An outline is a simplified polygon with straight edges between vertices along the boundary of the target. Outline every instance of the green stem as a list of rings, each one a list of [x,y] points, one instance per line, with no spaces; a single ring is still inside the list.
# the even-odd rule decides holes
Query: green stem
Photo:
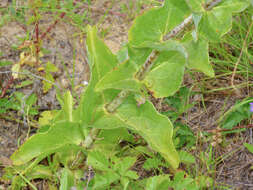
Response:
[[[153,65],[155,59],[158,57],[159,53],[157,50],[153,50],[150,54],[145,62],[139,71],[137,72],[136,77],[140,81],[144,79],[147,72],[149,72]],[[105,106],[107,112],[112,113],[122,104],[124,100],[130,93],[130,91],[124,90],[122,90],[110,103]],[[181,32],[187,26],[192,23],[192,15],[188,16],[183,22],[172,30],[166,35],[163,38],[164,41],[171,39]],[[93,128],[90,133],[86,138],[84,144],[85,147],[90,148],[94,140],[94,139],[99,132],[101,130]],[[212,1],[205,5],[204,6],[206,10],[210,10],[211,9],[223,0],[212,0]]]

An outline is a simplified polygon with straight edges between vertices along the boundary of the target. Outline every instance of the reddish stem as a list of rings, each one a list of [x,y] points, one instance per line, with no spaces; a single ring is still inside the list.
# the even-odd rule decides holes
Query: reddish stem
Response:
[[[40,37],[41,40],[45,38],[48,33],[54,28],[59,21],[58,19],[56,20],[54,20],[56,21],[47,28],[47,29]],[[64,11],[62,14],[61,12],[60,18],[62,19],[64,17],[66,13]]]
[[[6,92],[10,87],[11,85],[14,81],[14,79],[12,75],[8,82],[6,86],[4,87],[6,88],[3,88],[0,98],[3,98],[5,96]]]
[[[252,128],[253,128],[253,124],[250,124],[246,126],[237,126],[231,129],[218,129],[208,130],[205,132],[213,133],[217,133],[221,132],[232,131],[238,129],[249,128],[247,129]]]

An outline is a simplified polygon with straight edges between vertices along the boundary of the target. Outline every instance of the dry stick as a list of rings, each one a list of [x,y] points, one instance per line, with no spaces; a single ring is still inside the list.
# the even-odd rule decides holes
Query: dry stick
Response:
[[[235,87],[234,83],[234,79],[238,65],[241,59],[244,49],[245,48],[247,44],[246,43],[250,32],[253,25],[253,20],[250,25],[245,38],[243,44],[241,51],[236,63],[232,74],[231,81],[231,85],[236,92],[239,90]]]
[[[12,73],[24,75],[29,75],[33,76],[33,77],[38,79],[43,80],[53,85],[59,89],[61,90],[61,87],[55,83],[53,83],[53,82],[42,77],[32,73],[28,71],[24,72],[20,72],[10,71],[0,71],[0,74],[5,74]]]
[[[157,50],[153,50],[141,68],[139,72],[137,72],[136,77],[137,79],[142,80],[145,78],[146,73],[150,70],[153,65],[155,59],[158,57],[159,53]],[[110,113],[112,113],[122,104],[124,100],[130,93],[130,91],[126,90],[122,90],[114,100],[105,106],[106,110]],[[177,26],[171,31],[166,35],[164,36],[163,40],[165,41],[170,39],[174,37],[178,34],[187,26],[192,23],[193,17],[191,14],[190,16],[185,19],[181,24]],[[83,144],[86,148],[90,148],[92,146],[94,138],[99,132],[101,130],[93,128],[90,133],[86,138]],[[204,6],[206,10],[210,10],[215,6],[223,0],[214,0]]]
[[[11,77],[8,81],[6,86],[2,89],[2,92],[0,98],[3,98],[5,96],[6,92],[10,87],[11,85],[14,81],[14,77],[12,75]]]
[[[206,132],[215,134],[221,132],[227,132],[239,129],[245,129],[243,128],[247,129],[246,128],[248,129],[253,128],[253,124],[250,124],[246,126],[238,126],[234,127],[231,129],[215,129],[204,131]]]
[[[59,21],[59,19],[55,20],[55,22],[51,25],[50,25],[46,31],[42,34],[40,38],[41,40],[45,38],[48,33],[54,28]],[[65,15],[66,14],[64,11],[62,14],[61,12],[60,19],[62,19]]]

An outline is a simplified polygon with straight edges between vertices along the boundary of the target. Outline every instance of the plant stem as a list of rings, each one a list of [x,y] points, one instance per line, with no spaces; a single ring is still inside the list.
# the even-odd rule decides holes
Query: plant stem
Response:
[[[145,62],[139,71],[137,72],[136,77],[140,81],[144,79],[147,72],[149,72],[149,71],[153,65],[155,59],[159,56],[159,52],[157,50],[153,50],[150,54]],[[171,39],[181,32],[182,32],[185,27],[192,23],[193,17],[192,13],[191,15],[186,18],[182,23],[177,26],[162,38],[164,39],[162,40],[166,41]],[[107,110],[109,113],[113,113],[123,102],[123,101],[127,96],[130,93],[124,90],[121,92],[120,92],[118,96],[110,103],[106,106]],[[205,10],[209,10],[211,9],[219,3],[222,1],[220,0],[214,0],[203,6],[207,9]],[[122,97],[122,94],[126,95]]]
[[[113,102],[111,102],[105,106],[106,110],[110,113],[113,113],[123,102],[125,98],[129,95],[130,91],[124,90],[123,90],[117,95],[118,96],[111,101]]]
[[[151,68],[153,66],[154,60],[158,57],[159,53],[157,50],[153,50],[150,54],[145,62],[139,71],[137,72],[136,77],[140,81],[144,79],[146,74]],[[124,90],[122,90],[110,103],[105,106],[106,110],[110,113],[112,113],[122,104],[124,100],[130,93],[130,91]],[[192,13],[190,16],[185,19],[182,23],[177,26],[162,38],[164,39],[162,40],[166,41],[174,37],[182,31],[187,26],[192,23],[193,17]],[[84,142],[84,147],[89,148],[90,148],[93,143],[95,137],[99,132],[101,130],[93,128],[90,133],[86,138]],[[212,0],[212,1],[205,5],[204,6],[206,10],[210,10],[211,9],[223,0]]]

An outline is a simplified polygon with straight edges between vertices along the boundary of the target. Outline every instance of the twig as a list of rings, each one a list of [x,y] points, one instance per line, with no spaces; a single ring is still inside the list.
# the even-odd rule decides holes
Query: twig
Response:
[[[55,86],[59,89],[60,89],[62,88],[55,83],[53,83],[53,82],[46,79],[42,77],[27,71],[28,72],[22,72],[8,71],[0,71],[0,74],[4,74],[13,73],[24,75],[29,75],[33,76],[33,77],[38,79],[43,80]]]
[[[54,28],[59,21],[59,19],[56,19],[58,20],[54,20],[56,21],[47,28],[47,29],[40,37],[41,40],[45,38],[48,33]],[[62,19],[65,15],[66,14],[64,11],[62,14],[61,12],[60,19]]]
[[[162,38],[164,39],[162,40],[166,41],[174,37],[182,31],[183,31],[183,29],[187,26],[192,23],[193,16],[191,15],[187,17],[181,24],[177,26]]]
[[[40,46],[39,31],[39,21],[37,17],[37,9],[35,9],[34,12],[34,17],[36,18],[35,25],[35,38],[34,43],[36,50],[35,54],[36,60],[36,66],[39,66],[39,58]]]
[[[113,113],[119,106],[120,105],[123,103],[124,99],[128,96],[130,92],[126,90],[122,90],[117,96],[118,97],[114,98],[112,102],[110,102],[107,106],[106,104],[106,109],[109,113]]]
[[[215,134],[216,133],[223,132],[232,131],[238,129],[242,129],[247,128],[248,129],[253,128],[253,124],[250,124],[246,126],[237,126],[231,129],[215,129],[204,131],[206,132]]]
[[[3,98],[5,96],[6,92],[10,87],[11,85],[14,81],[14,77],[12,75],[11,77],[8,81],[7,85],[3,88],[0,98]]]
[[[159,55],[159,51],[155,50],[154,49],[148,57],[144,64],[142,65],[141,69],[137,72],[136,77],[137,79],[141,81],[142,80],[144,79],[147,72],[149,72],[150,68],[151,70],[152,64],[158,56]]]

